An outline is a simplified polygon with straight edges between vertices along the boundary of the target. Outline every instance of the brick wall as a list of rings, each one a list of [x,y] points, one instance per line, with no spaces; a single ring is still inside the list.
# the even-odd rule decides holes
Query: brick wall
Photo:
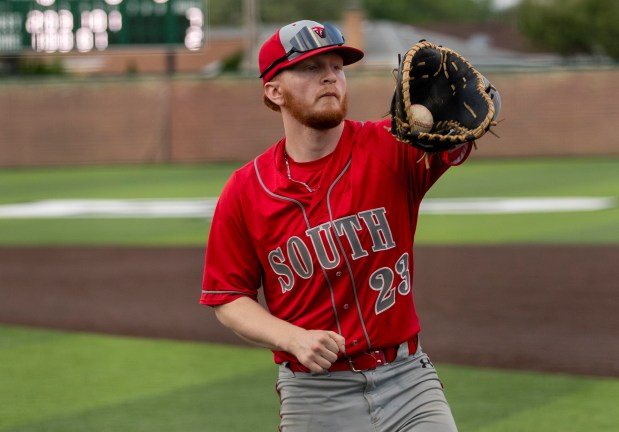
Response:
[[[249,160],[281,137],[283,131],[279,114],[272,112],[262,105],[262,91],[259,79],[240,79],[147,78],[131,80],[94,79],[0,84],[0,166],[68,165],[73,164],[186,162]],[[589,70],[528,73],[487,73],[488,77],[500,88],[503,104],[501,117],[505,119],[495,130],[500,138],[488,135],[479,141],[476,157],[497,157],[554,155],[619,155],[619,135],[615,127],[619,114],[619,70]],[[348,74],[350,118],[360,120],[380,119],[387,112],[394,84],[391,73],[380,74]]]

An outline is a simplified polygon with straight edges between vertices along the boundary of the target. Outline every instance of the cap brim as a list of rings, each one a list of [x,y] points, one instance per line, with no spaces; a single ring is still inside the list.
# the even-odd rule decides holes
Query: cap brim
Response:
[[[319,54],[329,52],[334,52],[341,56],[343,60],[343,64],[346,66],[357,62],[364,57],[364,52],[356,48],[350,47],[349,46],[335,45],[336,46],[331,46],[320,48],[303,53],[291,60],[283,62],[263,77],[265,83],[269,81],[278,73],[306,59]]]

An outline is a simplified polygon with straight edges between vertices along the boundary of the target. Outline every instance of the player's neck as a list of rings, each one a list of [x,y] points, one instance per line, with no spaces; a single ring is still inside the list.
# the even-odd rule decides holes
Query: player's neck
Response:
[[[325,130],[319,130],[307,127],[297,123],[293,125],[285,125],[286,144],[285,145],[286,152],[297,162],[308,162],[319,159],[333,152],[336,148],[343,131],[344,125],[344,121],[341,124],[333,128]]]

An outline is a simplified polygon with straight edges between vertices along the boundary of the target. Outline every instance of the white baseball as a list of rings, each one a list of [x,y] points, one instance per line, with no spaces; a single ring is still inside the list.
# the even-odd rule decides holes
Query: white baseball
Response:
[[[413,120],[412,129],[416,131],[423,132],[430,132],[432,128],[434,123],[432,114],[425,106],[418,104],[412,104],[410,111],[410,116]]]

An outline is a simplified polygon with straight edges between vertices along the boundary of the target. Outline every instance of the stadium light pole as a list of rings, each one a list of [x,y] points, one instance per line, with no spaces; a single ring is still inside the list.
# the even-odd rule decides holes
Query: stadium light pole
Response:
[[[251,72],[256,70],[256,46],[259,30],[259,12],[260,8],[259,4],[259,0],[244,0],[243,5],[245,36],[243,65],[243,70],[247,72]]]

